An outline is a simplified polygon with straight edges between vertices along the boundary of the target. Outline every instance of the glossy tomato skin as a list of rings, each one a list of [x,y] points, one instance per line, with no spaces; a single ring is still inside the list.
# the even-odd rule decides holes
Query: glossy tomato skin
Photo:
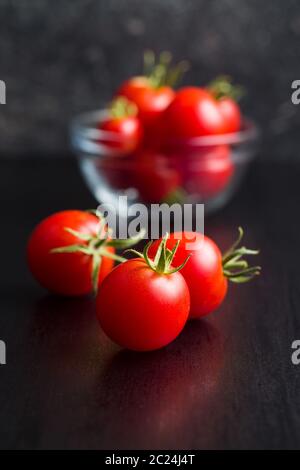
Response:
[[[231,133],[237,132],[241,129],[242,119],[241,112],[238,104],[231,98],[224,97],[218,100],[218,106],[221,113],[225,122],[225,133]]]
[[[168,127],[168,137],[171,139],[179,139],[183,140],[199,136],[221,134],[227,131],[224,119],[218,107],[218,103],[214,98],[207,90],[196,87],[185,87],[178,91],[175,97],[166,112],[166,120]]]
[[[138,115],[142,121],[145,131],[145,145],[155,148],[159,148],[164,137],[163,127],[164,121],[163,117],[165,111],[173,100],[175,96],[175,92],[170,86],[163,86],[156,88],[152,87],[149,81],[146,77],[134,77],[123,83],[117,92],[117,95],[125,96],[129,100],[135,103],[138,108]]]
[[[181,271],[181,272],[187,283],[190,292],[191,304],[189,318],[200,318],[211,313],[219,307],[223,301],[227,292],[228,282],[223,273],[222,264],[222,256],[220,251],[216,244],[208,237],[192,232],[188,232],[172,234],[166,244],[169,249],[173,248],[177,240],[183,238],[179,246],[174,259],[174,266],[178,265],[184,261],[188,254],[192,254],[189,260]],[[158,247],[159,241],[155,241],[150,250],[150,255],[154,255],[155,251]],[[193,242],[192,246],[188,246]]]
[[[105,121],[100,124],[100,129],[109,133],[115,136],[115,138],[109,138],[109,137],[101,139],[102,143],[117,150],[119,150],[123,153],[128,153],[136,150],[140,145],[142,141],[143,135],[143,128],[140,119],[136,117],[130,116],[122,118],[117,118],[109,119]]]
[[[51,249],[85,242],[65,231],[65,227],[87,234],[96,234],[99,225],[99,221],[97,217],[89,213],[75,210],[68,210],[56,213],[48,217],[36,226],[30,237],[27,247],[27,258],[29,267],[35,279],[45,288],[53,293],[66,296],[78,296],[87,294],[92,291],[92,283],[91,279],[92,265],[92,261],[91,257],[80,253],[51,253]],[[113,267],[113,260],[103,257],[99,275],[99,285]],[[115,251],[111,248],[107,248],[112,252]]]
[[[182,330],[187,320],[190,306],[190,298],[188,288],[183,277],[179,272],[169,275],[159,274],[150,269],[142,258],[130,260],[116,267],[105,279],[100,287],[97,297],[97,313],[100,324],[107,336],[122,347],[137,351],[149,351],[164,347],[176,338]]]

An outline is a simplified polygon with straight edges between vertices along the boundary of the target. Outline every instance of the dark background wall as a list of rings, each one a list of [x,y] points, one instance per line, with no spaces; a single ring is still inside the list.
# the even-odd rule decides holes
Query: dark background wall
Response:
[[[178,60],[185,57],[191,62],[192,67],[184,82],[201,84],[221,73],[228,73],[247,87],[248,93],[242,103],[245,113],[255,118],[263,127],[265,158],[298,158],[300,108],[291,104],[291,81],[300,78],[300,0],[60,0],[0,0],[0,79],[5,80],[7,87],[7,104],[0,107],[0,156],[63,155],[69,152],[67,129],[70,118],[80,111],[98,107],[105,102],[121,80],[140,71],[143,50],[148,47],[158,51],[169,49]],[[267,151],[272,140],[272,151]]]

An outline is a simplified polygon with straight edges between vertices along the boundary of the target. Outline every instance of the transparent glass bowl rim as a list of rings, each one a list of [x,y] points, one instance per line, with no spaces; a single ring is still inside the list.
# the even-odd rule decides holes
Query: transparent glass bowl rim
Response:
[[[116,133],[102,130],[96,127],[109,116],[106,110],[98,110],[83,113],[79,115],[72,120],[70,128],[71,142],[73,149],[78,153],[82,153],[97,157],[107,155],[115,155],[120,152],[107,145],[100,142],[104,140],[119,143],[123,142],[121,137]],[[256,141],[259,136],[259,129],[252,120],[245,118],[243,121],[243,128],[239,132],[223,134],[194,137],[183,141],[178,140],[171,142],[174,145],[189,147],[192,149],[213,147],[220,145],[237,145],[250,143]]]

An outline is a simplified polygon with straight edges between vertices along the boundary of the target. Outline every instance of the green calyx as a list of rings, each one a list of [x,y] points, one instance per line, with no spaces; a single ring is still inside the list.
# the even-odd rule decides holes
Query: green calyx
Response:
[[[207,89],[214,95],[217,100],[219,100],[225,97],[229,97],[238,102],[245,93],[245,88],[240,85],[234,85],[230,76],[221,75],[208,84]]]
[[[170,234],[166,233],[159,245],[156,253],[154,259],[149,258],[149,250],[154,241],[151,241],[146,244],[142,253],[135,250],[128,250],[144,260],[150,268],[154,271],[159,274],[167,275],[175,273],[181,270],[185,266],[189,259],[191,255],[189,255],[186,259],[180,266],[176,267],[172,267],[172,263],[177,250],[180,243],[179,239],[176,244],[172,250],[168,249],[166,246],[169,235]]]
[[[122,249],[132,247],[144,237],[144,231],[141,231],[137,236],[126,239],[112,239],[112,230],[107,227],[107,223],[104,217],[97,211],[87,211],[92,212],[99,218],[99,226],[96,234],[90,234],[79,232],[65,226],[65,231],[71,234],[82,242],[71,245],[56,248],[51,250],[51,253],[80,253],[92,257],[92,280],[93,292],[97,294],[99,274],[103,257],[105,257],[121,263],[126,261],[127,259],[110,251],[109,248]]]
[[[125,97],[121,96],[114,98],[108,107],[108,111],[111,118],[118,119],[122,119],[128,117],[133,117],[137,116],[138,112],[138,109],[136,105]]]
[[[172,54],[167,51],[162,52],[157,59],[154,52],[150,50],[146,50],[144,54],[144,75],[148,80],[150,84],[154,88],[159,88],[163,86],[168,86],[173,87],[179,83],[183,76],[185,72],[189,69],[189,65],[187,61],[182,61],[175,65],[172,65]]]
[[[161,203],[165,203],[169,205],[176,204],[174,203],[182,204],[186,201],[187,197],[186,191],[181,187],[177,187],[166,194],[161,201]]]
[[[244,283],[249,281],[261,273],[261,266],[255,266],[249,267],[248,262],[241,257],[250,255],[256,255],[260,252],[258,250],[254,250],[248,249],[244,246],[240,247],[239,246],[244,234],[243,229],[239,226],[239,234],[238,238],[234,244],[224,254],[222,258],[222,263],[224,276],[232,282],[237,283]]]

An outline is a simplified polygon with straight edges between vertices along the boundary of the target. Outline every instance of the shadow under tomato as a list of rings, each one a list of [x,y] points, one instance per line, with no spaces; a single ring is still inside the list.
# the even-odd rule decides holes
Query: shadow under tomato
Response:
[[[28,332],[30,356],[25,362],[31,365],[25,373],[24,382],[28,384],[29,407],[39,421],[43,421],[43,434],[36,437],[42,446],[44,441],[56,449],[63,444],[65,448],[72,447],[76,441],[76,448],[117,448],[121,449],[152,448],[188,448],[192,444],[190,429],[200,424],[205,440],[208,435],[219,389],[223,358],[223,335],[207,321],[189,322],[178,339],[166,348],[150,353],[135,353],[120,349],[105,336],[98,326],[93,298],[67,299],[46,296],[34,305]],[[26,434],[21,438],[26,441]]]
[[[218,382],[223,356],[222,338],[218,330],[206,321],[188,322],[184,331],[176,341],[166,348],[149,353],[136,353],[128,351],[122,351],[115,355],[102,377],[99,386],[99,401],[106,404],[106,441],[103,445],[113,442],[116,448],[177,448],[182,448],[189,445],[187,439],[186,430],[194,419],[204,419],[209,421],[210,403],[218,388]]]

